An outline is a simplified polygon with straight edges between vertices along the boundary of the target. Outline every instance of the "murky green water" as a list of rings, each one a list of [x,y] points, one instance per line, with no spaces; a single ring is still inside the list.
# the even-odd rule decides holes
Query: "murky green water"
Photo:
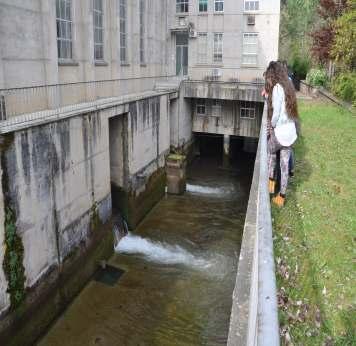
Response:
[[[183,196],[167,196],[148,215],[135,232],[136,237],[127,238],[126,251],[141,252],[130,254],[116,254],[111,260],[112,264],[126,271],[114,286],[109,286],[97,281],[91,281],[38,345],[54,345],[89,345],[225,345],[227,340],[232,295],[236,273],[236,268],[240,245],[252,171],[253,159],[244,157],[240,168],[231,172],[218,169],[214,159],[197,159],[189,169],[188,192]]]

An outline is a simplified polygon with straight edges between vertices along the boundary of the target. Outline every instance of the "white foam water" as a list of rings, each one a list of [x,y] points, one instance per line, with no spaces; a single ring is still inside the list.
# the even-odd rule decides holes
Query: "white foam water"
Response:
[[[186,187],[186,191],[192,193],[210,195],[225,195],[231,193],[232,193],[232,189],[227,187],[214,187],[199,185],[187,184]]]
[[[203,269],[209,267],[210,263],[204,259],[196,257],[183,248],[177,245],[173,246],[165,243],[152,241],[130,233],[127,236],[123,237],[115,247],[115,251],[118,253],[133,254],[138,254],[144,256],[144,258],[150,261],[165,264],[182,264],[190,267],[201,268]]]

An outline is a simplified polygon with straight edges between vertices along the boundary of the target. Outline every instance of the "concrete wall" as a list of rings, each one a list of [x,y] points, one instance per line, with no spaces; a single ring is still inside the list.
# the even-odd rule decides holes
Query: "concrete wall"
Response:
[[[173,148],[180,148],[187,149],[190,145],[192,141],[192,107],[191,100],[184,97],[184,94],[182,90],[179,98],[170,101],[170,133],[171,131],[170,137],[171,143],[170,143]]]
[[[7,186],[3,186],[3,190],[16,213],[17,232],[21,237],[24,247],[25,287],[31,287],[54,266],[59,266],[77,245],[89,236],[91,217],[93,217],[93,210],[97,208],[101,221],[106,222],[111,215],[109,157],[107,136],[108,128],[106,122],[102,123],[99,114],[91,114],[42,126],[31,128],[8,135],[14,138],[6,151],[2,153],[4,157],[2,169],[7,176]]]
[[[221,116],[212,115],[211,111],[212,103],[210,99],[206,99],[206,115],[201,115],[197,114],[196,105],[196,99],[192,99],[193,107],[192,106],[193,118],[193,131],[195,132],[238,136],[254,138],[258,138],[260,130],[263,108],[263,103],[254,103],[255,111],[255,118],[251,119],[241,118],[240,113],[240,109],[242,104],[241,101],[231,101],[225,100],[221,101]]]

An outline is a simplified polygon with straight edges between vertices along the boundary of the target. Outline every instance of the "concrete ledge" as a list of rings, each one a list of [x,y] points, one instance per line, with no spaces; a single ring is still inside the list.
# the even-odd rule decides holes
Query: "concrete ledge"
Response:
[[[229,346],[259,345],[268,346],[279,346],[279,331],[275,276],[273,250],[272,227],[268,188],[266,123],[267,119],[267,108],[265,104],[260,136],[246,216],[235,287],[233,295],[233,300],[228,341]]]
[[[165,95],[173,94],[174,98],[177,90],[172,90],[160,91],[151,91],[134,94],[130,94],[118,97],[105,98],[91,102],[79,103],[57,109],[41,111],[12,117],[6,120],[0,122],[0,134],[3,134],[16,131],[35,126],[37,126],[76,116],[101,110],[105,110],[114,107],[125,105],[143,99]]]

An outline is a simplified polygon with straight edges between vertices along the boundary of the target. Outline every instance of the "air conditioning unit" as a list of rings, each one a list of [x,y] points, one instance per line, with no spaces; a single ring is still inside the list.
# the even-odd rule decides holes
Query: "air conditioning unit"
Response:
[[[184,27],[187,26],[187,21],[186,17],[178,17],[178,24],[180,27]]]
[[[249,15],[247,18],[247,25],[252,26],[256,25],[255,24],[255,16],[253,15]]]
[[[197,38],[198,34],[196,30],[190,29],[189,32],[189,37],[192,38]]]

